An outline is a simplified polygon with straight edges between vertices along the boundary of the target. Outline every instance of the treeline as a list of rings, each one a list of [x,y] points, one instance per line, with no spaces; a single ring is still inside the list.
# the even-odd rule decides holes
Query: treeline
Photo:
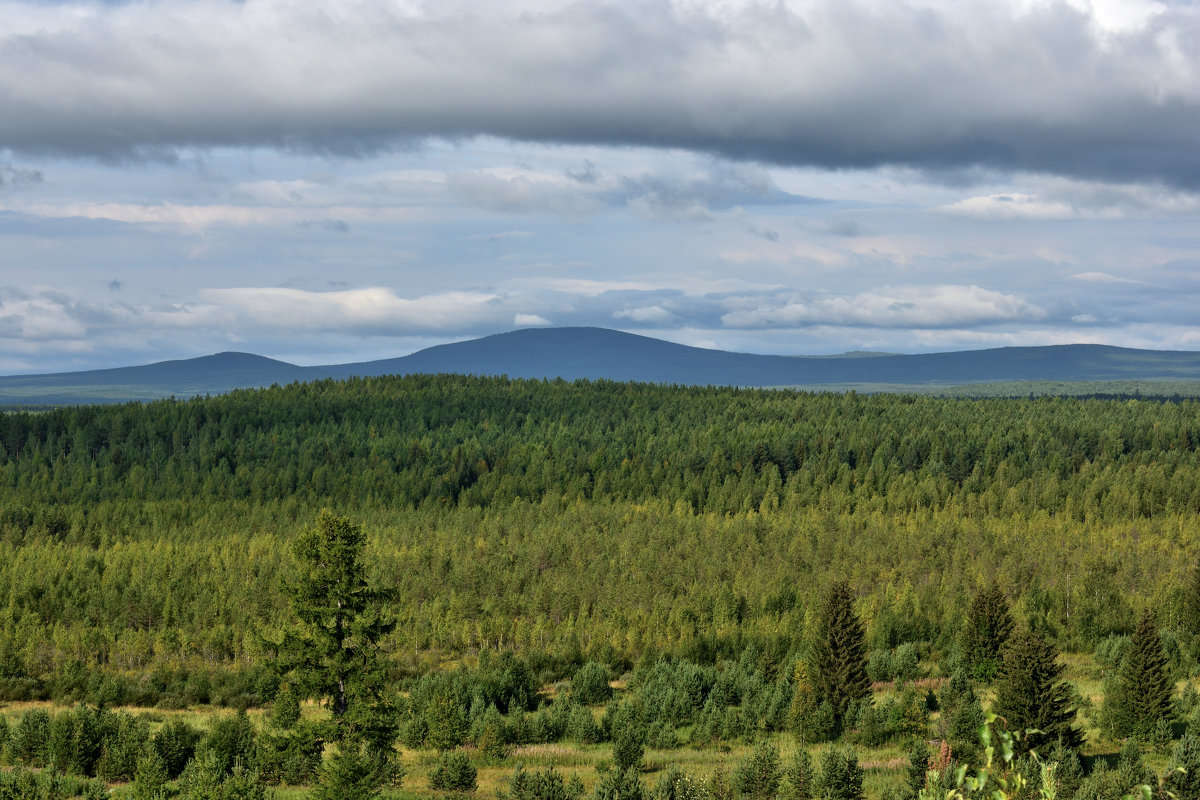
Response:
[[[8,499],[0,525],[9,538],[36,531],[59,537],[87,523],[79,509],[105,500],[190,498],[204,502],[294,500],[310,505],[380,504],[410,508],[443,504],[491,507],[555,496],[586,499],[681,502],[698,512],[733,513],[796,503],[852,511],[864,507],[888,513],[956,504],[966,514],[1025,515],[1040,511],[1081,519],[1124,519],[1200,511],[1200,404],[1053,398],[973,401],[892,395],[825,394],[589,382],[543,382],[449,376],[413,376],[318,382],[188,401],[89,407],[0,415],[0,486]]]
[[[1068,650],[1089,651],[1133,633],[1142,609],[1154,608],[1174,660],[1185,663],[1200,627],[1200,610],[1189,610],[1188,577],[1200,557],[1200,404],[1055,400],[965,400],[418,376],[309,384],[202,399],[0,415],[0,698],[181,707],[207,703],[246,708],[270,701],[273,689],[261,666],[272,656],[261,639],[289,618],[283,591],[297,568],[288,543],[324,503],[364,524],[370,543],[366,557],[372,583],[392,592],[396,629],[384,641],[396,678],[426,673],[443,662],[486,650],[525,654],[542,683],[559,679],[590,659],[621,673],[649,656],[667,655],[710,666],[757,648],[773,680],[804,646],[804,631],[833,576],[848,579],[866,627],[873,678],[909,678],[913,656],[954,654],[970,597],[993,579],[1010,592],[1014,617]]]

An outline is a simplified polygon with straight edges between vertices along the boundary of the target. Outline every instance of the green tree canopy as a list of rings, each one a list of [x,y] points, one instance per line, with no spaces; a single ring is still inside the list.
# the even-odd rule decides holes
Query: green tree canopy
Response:
[[[1167,658],[1160,639],[1155,614],[1148,608],[1142,615],[1127,648],[1114,685],[1105,699],[1105,719],[1113,735],[1120,737],[1132,736],[1149,737],[1160,720],[1172,721],[1174,714],[1172,702],[1173,683],[1170,678]]]
[[[1000,667],[1005,646],[1011,634],[1013,625],[1006,598],[998,582],[994,581],[976,594],[969,607],[961,641],[962,658],[965,667],[974,679],[987,682],[994,678]]]
[[[838,581],[830,589],[822,609],[815,658],[815,683],[822,701],[830,703],[839,724],[843,723],[849,705],[853,702],[870,696],[870,682],[867,676],[864,627],[853,609],[854,594],[847,581]]]
[[[287,587],[299,626],[287,632],[280,648],[280,666],[288,674],[289,684],[304,695],[325,701],[332,713],[332,736],[339,741],[357,740],[368,743],[376,752],[389,753],[398,733],[396,716],[387,696],[385,664],[380,652],[380,642],[396,625],[384,612],[385,593],[368,586],[362,557],[366,539],[360,526],[323,508],[314,526],[295,539],[294,550],[299,567],[294,585]]]
[[[1074,726],[1076,711],[1071,702],[1072,690],[1069,684],[1062,680],[1063,666],[1057,662],[1058,652],[1052,644],[1036,633],[1025,629],[1013,636],[1006,650],[997,682],[993,711],[1006,722],[1009,729],[1015,732],[1036,731],[1022,736],[1014,745],[1019,754],[1034,749],[1044,751],[1061,740],[1064,747],[1076,750],[1083,745],[1084,734]]]

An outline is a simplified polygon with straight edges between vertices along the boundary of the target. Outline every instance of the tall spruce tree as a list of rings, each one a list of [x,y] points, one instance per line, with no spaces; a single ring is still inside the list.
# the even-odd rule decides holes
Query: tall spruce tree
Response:
[[[997,581],[992,582],[977,593],[969,606],[960,644],[963,664],[973,679],[988,682],[996,676],[1002,662],[1004,648],[1012,632],[1013,624],[1005,596]]]
[[[1029,630],[1024,630],[1011,636],[997,679],[993,711],[1005,721],[1010,730],[1022,734],[1013,747],[1020,755],[1034,749],[1043,755],[1060,741],[1065,748],[1077,750],[1083,745],[1083,733],[1073,725],[1077,711],[1071,706],[1071,686],[1061,679],[1064,667],[1057,662],[1058,653],[1054,646],[1039,635]],[[1037,732],[1025,734],[1031,729]]]
[[[846,713],[851,703],[870,696],[870,682],[868,678],[863,625],[853,610],[854,595],[847,581],[838,581],[830,589],[823,606],[815,655],[815,684],[821,700],[831,705],[838,725],[844,726]]]
[[[365,744],[376,754],[390,754],[398,732],[397,719],[386,692],[385,665],[379,650],[381,640],[395,627],[383,610],[386,594],[368,585],[362,557],[366,539],[361,527],[323,508],[314,527],[302,532],[293,546],[299,567],[295,584],[287,587],[299,626],[287,632],[279,648],[279,665],[288,676],[288,683],[299,695],[321,699],[331,711],[330,740]],[[347,753],[357,751],[355,745],[346,748]]]
[[[1104,716],[1111,733],[1118,737],[1137,736],[1145,739],[1153,733],[1160,720],[1172,721],[1175,716],[1172,701],[1173,683],[1170,678],[1167,658],[1162,646],[1154,613],[1148,608],[1142,615],[1126,650],[1112,691],[1106,699]]]

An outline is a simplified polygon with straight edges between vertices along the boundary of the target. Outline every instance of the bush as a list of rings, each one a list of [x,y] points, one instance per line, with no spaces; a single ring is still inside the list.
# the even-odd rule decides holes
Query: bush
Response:
[[[104,730],[100,757],[97,767],[98,776],[110,782],[123,782],[132,780],[135,774],[138,760],[149,738],[149,727],[144,719],[136,718],[125,712],[120,711],[113,714],[104,715]]]
[[[661,750],[678,748],[679,742],[678,735],[674,727],[660,720],[653,723],[649,728],[647,734],[647,743],[651,748]]]
[[[43,767],[47,760],[51,719],[49,714],[45,709],[36,708],[26,710],[11,737],[10,749],[14,759],[33,767]]]
[[[239,762],[248,767],[256,765],[256,742],[253,728],[244,710],[215,720],[208,735],[204,741],[204,747],[214,758],[222,774],[231,774],[235,765]]]
[[[358,800],[371,800],[379,796],[381,787],[386,777],[385,772],[386,762],[366,752],[361,748],[343,744],[322,766],[318,782],[311,794],[312,800],[344,800],[349,797]]]
[[[529,772],[519,765],[509,780],[509,789],[497,791],[498,800],[582,800],[584,788],[578,776],[572,776],[571,781],[564,781],[560,773],[552,768],[537,772]]]
[[[710,800],[711,796],[706,785],[678,767],[673,765],[660,777],[651,796],[652,800]]]
[[[815,796],[824,800],[863,800],[863,772],[853,749],[838,750],[830,748],[821,755],[820,769],[814,789]]]
[[[775,748],[764,740],[759,743],[751,753],[737,765],[732,775],[732,782],[738,793],[744,797],[764,800],[774,795],[778,789],[782,776],[782,772],[779,755]]]
[[[264,780],[276,784],[304,785],[312,783],[321,767],[324,742],[313,727],[303,725],[280,735],[266,733],[259,742],[258,761]]]
[[[601,741],[602,733],[591,712],[588,708],[581,706],[575,706],[571,709],[566,733],[567,737],[582,744],[592,744]]]
[[[429,783],[430,787],[437,790],[452,791],[474,791],[477,787],[477,769],[471,764],[467,754],[459,750],[443,753],[434,769],[429,773]]]
[[[575,673],[571,683],[571,696],[573,700],[584,706],[597,705],[607,702],[612,696],[613,692],[609,682],[610,674],[607,666],[593,661],[588,661]]]
[[[785,796],[790,800],[808,800],[812,799],[815,780],[815,767],[811,755],[803,748],[798,748],[795,753],[791,762],[786,771],[787,785],[788,790]]]
[[[201,733],[181,719],[176,718],[166,723],[153,737],[152,743],[166,767],[170,779],[178,778],[195,752],[195,748],[201,737]]]

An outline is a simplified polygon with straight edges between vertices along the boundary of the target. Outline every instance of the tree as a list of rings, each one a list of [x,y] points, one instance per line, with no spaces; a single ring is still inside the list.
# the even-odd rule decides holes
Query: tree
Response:
[[[1181,626],[1184,632],[1193,637],[1200,637],[1200,565],[1197,565],[1193,570],[1184,594],[1181,618]]]
[[[839,581],[831,587],[822,610],[815,657],[816,685],[822,699],[832,706],[837,724],[845,724],[845,715],[851,703],[870,696],[870,683],[866,672],[865,639],[863,626],[853,609],[853,593],[847,581]]]
[[[829,747],[822,755],[820,761],[820,769],[814,789],[814,795],[821,800],[864,800],[863,784],[864,774],[854,750],[850,748],[839,750]]]
[[[1193,732],[1187,732],[1177,744],[1173,756],[1173,766],[1179,768],[1170,770],[1164,780],[1164,788],[1173,793],[1178,800],[1200,800],[1200,739]]]
[[[1076,713],[1071,704],[1072,688],[1061,677],[1064,668],[1057,661],[1057,652],[1053,645],[1032,631],[1026,630],[1014,635],[1007,648],[997,680],[994,712],[1006,722],[1010,730],[1023,734],[1013,745],[1018,754],[1034,749],[1043,750],[1061,740],[1064,747],[1077,751],[1083,744],[1083,733],[1073,725]],[[1033,733],[1024,734],[1027,730],[1037,730]]]
[[[306,697],[315,697],[325,702],[332,714],[331,739],[341,742],[352,740],[367,742],[377,752],[389,754],[397,736],[397,724],[391,703],[387,700],[384,663],[380,653],[380,643],[396,624],[383,613],[387,594],[368,585],[362,558],[366,540],[361,527],[323,508],[314,527],[305,530],[295,541],[294,550],[299,566],[295,584],[287,589],[300,627],[287,632],[279,648],[281,669],[290,676],[289,685]]]
[[[1159,636],[1155,617],[1152,610],[1148,609],[1142,615],[1125,652],[1113,690],[1106,698],[1105,718],[1113,735],[1119,737],[1134,736],[1148,738],[1161,720],[1172,721],[1174,714],[1171,697],[1173,689],[1166,657]]]
[[[798,747],[795,752],[791,763],[786,770],[788,788],[787,797],[791,800],[808,800],[812,799],[815,777],[815,766],[811,756],[804,748]]]
[[[779,786],[783,774],[778,752],[768,741],[763,740],[738,765],[733,772],[732,781],[740,796],[760,800],[774,796]]]
[[[991,585],[984,588],[975,595],[968,609],[966,621],[961,640],[962,659],[965,667],[974,679],[986,682],[991,681],[999,670],[1005,646],[1012,632],[1013,625],[1006,598],[998,583],[994,580]]]

